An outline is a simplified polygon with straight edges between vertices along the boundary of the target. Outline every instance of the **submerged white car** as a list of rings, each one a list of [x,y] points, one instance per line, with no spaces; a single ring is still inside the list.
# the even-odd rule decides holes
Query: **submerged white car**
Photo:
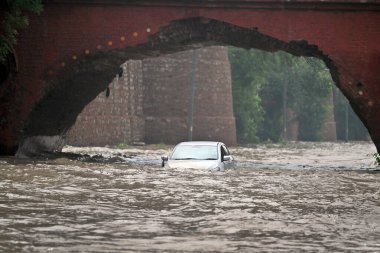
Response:
[[[171,168],[185,168],[204,169],[208,169],[222,171],[229,168],[233,167],[234,160],[225,144],[221,142],[201,141],[192,141],[188,142],[184,142],[177,144],[169,156],[162,156],[162,165]]]

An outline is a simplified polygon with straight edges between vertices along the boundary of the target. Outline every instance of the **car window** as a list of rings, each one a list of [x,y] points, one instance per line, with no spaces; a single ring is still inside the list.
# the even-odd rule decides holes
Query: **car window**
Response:
[[[177,146],[171,156],[171,159],[176,160],[217,160],[218,156],[217,148],[216,146],[206,145],[179,145],[181,146]]]
[[[222,146],[222,150],[224,155],[230,155],[230,153],[227,147],[223,145]]]

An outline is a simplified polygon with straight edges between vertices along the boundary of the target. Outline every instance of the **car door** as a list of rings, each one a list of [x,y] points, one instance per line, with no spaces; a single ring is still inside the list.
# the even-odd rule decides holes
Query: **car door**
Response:
[[[233,158],[230,153],[228,149],[225,145],[222,144],[221,147],[222,162],[224,163],[224,167],[225,169],[229,169],[233,167]],[[226,161],[224,161],[225,159],[223,158],[228,157],[230,158]]]

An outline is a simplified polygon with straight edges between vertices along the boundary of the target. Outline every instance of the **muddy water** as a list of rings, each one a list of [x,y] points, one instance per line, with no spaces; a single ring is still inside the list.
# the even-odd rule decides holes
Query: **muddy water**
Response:
[[[276,145],[233,148],[232,152],[237,160],[236,168],[223,172],[214,172],[202,170],[186,170],[162,169],[158,158],[169,150],[163,149],[134,148],[123,150],[100,148],[80,148],[66,147],[64,151],[78,154],[74,160],[72,156],[46,160],[17,160],[10,158],[0,158],[0,252],[306,252],[380,252],[380,173],[376,171],[370,154],[376,151],[371,143],[328,144],[324,143],[294,143],[286,146]]]

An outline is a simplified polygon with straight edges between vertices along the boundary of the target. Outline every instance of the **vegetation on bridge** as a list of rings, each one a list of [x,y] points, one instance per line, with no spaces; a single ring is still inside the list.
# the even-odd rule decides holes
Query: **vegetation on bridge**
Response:
[[[18,30],[24,28],[28,25],[28,19],[24,12],[30,12],[38,14],[42,11],[43,8],[41,0],[7,0],[5,1],[1,1],[0,6],[1,11],[0,16],[2,23],[0,35],[0,63],[4,63],[11,52],[11,47],[15,44],[17,40]]]

